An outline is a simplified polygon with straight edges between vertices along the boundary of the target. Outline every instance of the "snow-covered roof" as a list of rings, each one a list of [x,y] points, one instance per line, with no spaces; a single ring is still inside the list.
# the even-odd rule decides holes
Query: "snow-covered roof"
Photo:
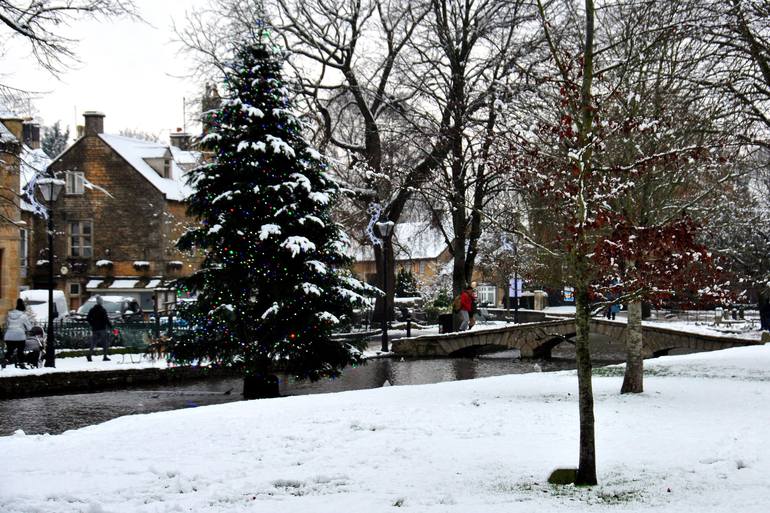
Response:
[[[176,162],[177,156],[186,160],[194,157],[190,156],[183,156],[182,153],[193,153],[187,152],[170,150],[170,147],[157,143],[121,136],[105,134],[99,134],[100,138],[106,143],[170,200],[181,201],[192,193],[192,189],[186,185],[184,176],[185,172],[181,167],[183,162]],[[170,171],[171,178],[164,178],[151,166],[144,159],[157,159],[165,157],[168,153],[172,156]]]
[[[396,223],[394,230],[393,243],[396,250],[396,261],[426,259],[434,259],[440,256],[448,247],[441,231],[429,222],[419,221],[413,222]],[[351,251],[355,261],[374,261],[373,249],[370,243],[363,246],[357,245],[354,240],[351,245]]]
[[[200,152],[191,151],[183,150],[173,145],[169,147],[173,158],[176,163],[185,166],[189,166],[196,165],[200,160],[201,155]]]
[[[91,279],[86,285],[86,290],[91,290],[99,288],[99,285],[105,280],[103,279]]]
[[[152,279],[147,283],[146,288],[149,289],[154,289],[158,287],[160,285],[161,281],[160,279]]]
[[[12,110],[0,101],[0,119],[21,119],[18,113]]]

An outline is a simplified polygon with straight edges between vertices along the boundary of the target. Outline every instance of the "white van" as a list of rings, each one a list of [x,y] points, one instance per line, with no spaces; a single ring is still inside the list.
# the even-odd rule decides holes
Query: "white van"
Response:
[[[20,291],[20,297],[24,300],[28,310],[32,312],[31,321],[39,323],[46,323],[48,320],[48,303],[49,291],[45,289],[33,289]],[[60,320],[66,318],[69,314],[69,310],[67,306],[67,302],[63,291],[59,290],[53,290],[53,297],[55,308],[56,319]]]

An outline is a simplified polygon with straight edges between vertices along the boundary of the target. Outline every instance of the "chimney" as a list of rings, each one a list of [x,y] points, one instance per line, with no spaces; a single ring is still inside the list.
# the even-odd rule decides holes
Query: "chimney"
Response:
[[[181,128],[177,128],[176,132],[169,134],[170,144],[173,146],[185,151],[189,151],[191,138],[190,134],[183,132]]]
[[[4,112],[0,111],[0,120],[16,139],[20,144],[23,139],[23,122],[21,118],[17,116],[10,112]]]
[[[103,121],[105,116],[103,113],[94,111],[88,111],[83,114],[85,121],[85,128],[84,135],[89,136],[102,134],[104,130],[104,125]]]
[[[85,128],[83,125],[77,125],[76,128],[76,138],[79,139],[83,137],[84,136]]]
[[[23,138],[24,142],[29,148],[34,149],[38,149],[41,147],[40,134],[40,124],[30,121],[28,121],[23,123]]]

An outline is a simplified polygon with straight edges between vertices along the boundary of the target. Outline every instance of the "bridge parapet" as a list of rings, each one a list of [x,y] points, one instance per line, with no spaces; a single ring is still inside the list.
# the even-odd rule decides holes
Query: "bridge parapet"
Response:
[[[447,356],[471,347],[493,346],[519,349],[524,357],[538,356],[541,347],[544,343],[553,342],[553,347],[575,332],[575,320],[557,320],[536,323],[511,325],[498,328],[478,330],[471,330],[454,333],[422,336],[406,339],[397,339],[392,342],[392,351],[398,355],[423,357],[440,356]]]
[[[550,357],[551,351],[556,345],[575,335],[575,319],[563,319],[525,324],[514,324],[492,329],[472,330],[454,333],[403,338],[392,341],[392,351],[398,355],[417,357],[434,357],[447,356],[474,347],[490,346],[520,350],[522,357]],[[762,344],[756,340],[716,336],[673,330],[662,327],[645,325],[643,329],[643,346],[644,358],[666,354],[673,349],[681,349],[693,351],[708,351],[741,346]],[[622,322],[598,319],[591,319],[591,333],[602,334],[619,343],[624,343],[626,324]]]

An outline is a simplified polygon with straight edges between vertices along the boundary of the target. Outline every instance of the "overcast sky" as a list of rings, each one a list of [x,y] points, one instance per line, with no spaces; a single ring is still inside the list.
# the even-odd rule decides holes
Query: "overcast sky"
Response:
[[[20,88],[41,92],[33,102],[39,116],[47,126],[58,120],[69,127],[73,135],[75,123],[82,124],[83,111],[96,110],[105,113],[105,132],[116,133],[126,128],[158,133],[165,139],[169,131],[183,126],[183,98],[199,95],[203,85],[181,77],[188,73],[190,68],[187,58],[178,53],[179,45],[173,42],[172,19],[183,25],[185,12],[206,4],[206,0],[135,0],[141,15],[149,24],[121,19],[110,21],[84,21],[72,26],[72,31],[80,41],[76,48],[81,64],[71,71],[63,73],[58,80],[40,70],[33,58],[19,59],[21,47],[14,48],[12,74],[5,68],[5,82]]]

